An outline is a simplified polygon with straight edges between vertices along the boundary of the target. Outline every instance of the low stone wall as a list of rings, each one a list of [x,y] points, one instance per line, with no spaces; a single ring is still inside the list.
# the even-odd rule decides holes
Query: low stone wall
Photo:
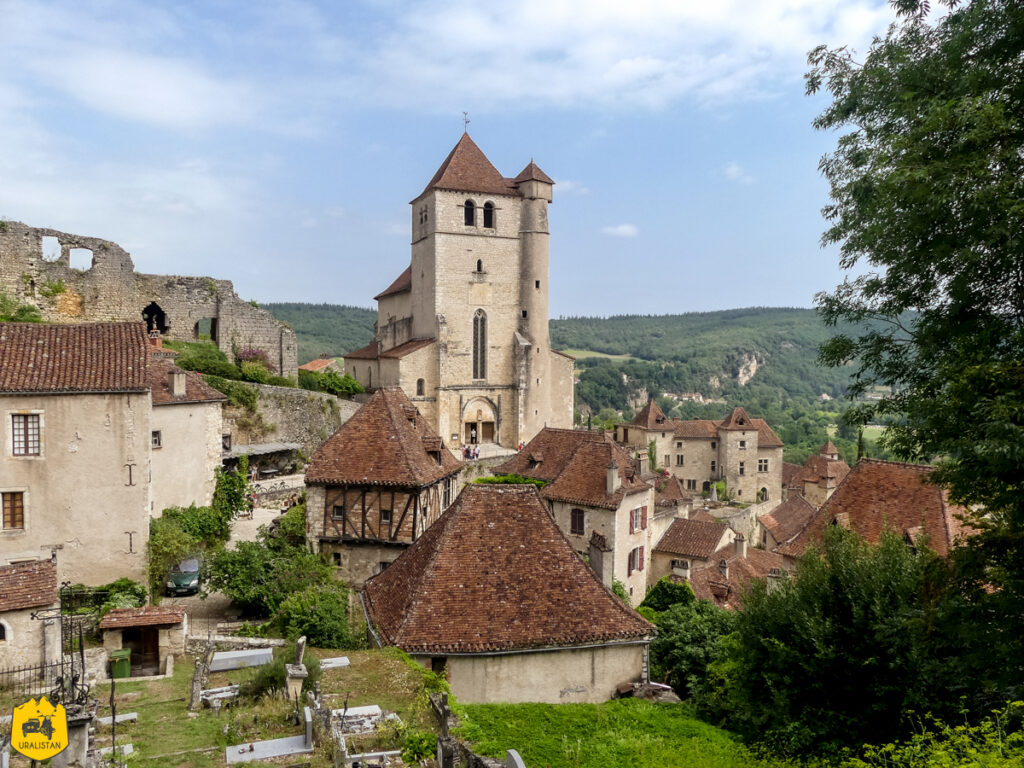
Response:
[[[231,432],[234,446],[268,442],[284,442],[299,443],[307,458],[361,407],[356,401],[342,399],[330,394],[295,388],[253,384],[246,384],[257,391],[257,416],[246,410],[232,406],[224,409],[224,432]]]
[[[279,647],[285,644],[284,639],[272,638],[242,637],[226,635],[213,635],[209,637],[196,635],[190,635],[186,642],[186,652],[195,655],[201,654],[205,652],[207,642],[211,642],[219,649],[256,648]]]

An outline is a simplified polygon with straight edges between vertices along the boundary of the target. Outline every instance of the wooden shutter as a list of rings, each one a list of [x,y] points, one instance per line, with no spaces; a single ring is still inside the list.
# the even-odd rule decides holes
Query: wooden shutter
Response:
[[[637,570],[644,570],[644,557],[645,551],[644,553],[645,547],[641,546],[638,551],[638,563]]]
[[[635,550],[631,550],[628,555],[627,562],[627,575],[631,575],[633,571],[634,554]]]
[[[647,519],[648,509],[645,504],[642,508],[642,522],[641,527],[643,530],[647,530]]]

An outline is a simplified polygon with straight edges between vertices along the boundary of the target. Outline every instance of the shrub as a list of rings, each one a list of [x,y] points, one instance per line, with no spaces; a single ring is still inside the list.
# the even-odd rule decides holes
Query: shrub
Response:
[[[550,481],[525,477],[513,474],[506,475],[478,477],[474,482],[478,484],[528,484],[540,487],[547,485]]]
[[[244,380],[262,384],[268,383],[271,375],[267,368],[256,362],[247,361],[240,364],[240,368],[241,376]]]
[[[287,683],[287,674],[286,665],[294,662],[297,644],[293,642],[274,650],[272,662],[256,668],[251,678],[240,685],[240,694],[253,699],[257,699],[272,693],[286,691]],[[303,693],[313,690],[322,675],[319,658],[307,651],[303,658],[307,673],[302,689]]]
[[[237,469],[226,472],[218,469],[216,473],[215,483],[215,489],[211,503],[211,507],[220,518],[230,527],[230,521],[238,512],[250,509],[248,478],[249,461],[247,456],[240,456]]]
[[[147,545],[147,574],[150,592],[154,603],[158,603],[163,594],[164,585],[168,574],[173,566],[196,552],[202,546],[199,540],[183,530],[178,520],[161,518],[150,521],[150,535]]]
[[[268,354],[265,350],[257,348],[249,348],[240,351],[235,355],[239,366],[244,372],[244,367],[248,362],[259,366],[269,373],[276,373],[276,368],[271,362]]]
[[[649,589],[641,607],[646,607],[655,612],[661,612],[679,603],[690,604],[696,599],[692,589],[688,583],[681,584],[671,581],[668,577],[664,577]]]
[[[325,648],[348,648],[353,645],[348,623],[348,591],[344,584],[334,581],[311,586],[290,595],[282,601],[271,621],[284,637],[292,639],[305,635],[311,644]]]
[[[227,396],[228,405],[240,407],[252,412],[256,412],[258,396],[257,392],[253,388],[239,382],[213,375],[206,375],[203,380],[212,387]]]
[[[205,585],[207,591],[221,591],[249,616],[273,616],[283,601],[292,593],[313,585],[326,583],[331,577],[331,569],[320,556],[299,548],[273,549],[262,542],[239,542],[236,548],[218,550],[208,562]]]
[[[230,516],[226,517],[212,507],[196,507],[194,504],[188,507],[174,507],[163,510],[163,515],[165,519],[176,521],[183,531],[199,541],[206,547],[213,547],[227,542],[230,536]]]
[[[406,735],[404,744],[401,749],[401,759],[406,763],[412,765],[418,764],[422,760],[436,754],[437,746],[437,736],[430,731],[411,731]]]
[[[364,392],[364,388],[351,376],[331,370],[321,372],[301,371],[300,369],[298,379],[299,386],[308,390],[324,392],[338,396],[347,396]]]

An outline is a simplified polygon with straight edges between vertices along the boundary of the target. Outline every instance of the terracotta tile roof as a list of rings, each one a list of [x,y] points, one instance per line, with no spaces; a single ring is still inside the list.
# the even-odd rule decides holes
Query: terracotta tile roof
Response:
[[[556,183],[536,165],[532,159],[530,162],[512,181],[517,184],[526,181],[534,180],[544,182],[552,185]]]
[[[817,509],[801,495],[793,495],[766,515],[759,516],[758,520],[761,524],[773,537],[780,544],[788,541],[802,530],[814,515]]]
[[[689,519],[698,521],[713,522],[717,524],[721,524],[721,521],[713,516],[709,511],[703,508],[699,508],[692,511],[690,515]]]
[[[886,529],[904,537],[919,526],[927,536],[929,547],[940,555],[946,555],[959,537],[970,534],[973,530],[962,525],[955,516],[964,513],[963,509],[948,502],[948,492],[926,481],[933,471],[933,467],[862,458],[849,473],[828,500],[793,540],[776,548],[779,553],[794,557],[802,555],[809,545],[822,543],[825,528],[835,520],[853,530],[870,543],[877,543]]]
[[[836,446],[829,440],[819,449],[818,454],[823,456],[832,455],[838,455],[838,450]]]
[[[133,323],[59,324],[0,323],[0,392],[19,393],[123,392],[140,392],[148,389],[149,344],[145,324]]]
[[[469,484],[454,503],[406,552],[365,585],[364,598],[369,617],[385,644],[397,646],[410,653],[474,653],[582,645],[592,643],[642,640],[653,634],[653,626],[613,596],[578,555],[556,525],[534,487]]]
[[[835,487],[846,477],[850,470],[849,464],[842,460],[830,460],[822,455],[812,455],[807,460],[797,480],[800,485],[807,482],[820,485],[824,487],[828,485]]]
[[[186,611],[184,606],[157,606],[152,605],[139,608],[132,608],[114,609],[105,614],[99,625],[100,630],[149,626],[166,626],[179,624],[185,621]]]
[[[200,374],[190,371],[185,371],[175,366],[171,360],[153,359],[150,363],[149,374],[153,406],[177,404],[208,402],[222,402],[226,400],[226,396],[203,381]],[[171,394],[171,387],[170,376],[174,373],[185,373],[185,394],[176,397]]]
[[[800,479],[803,473],[804,467],[800,465],[788,462],[783,462],[782,467],[782,485],[786,488],[794,488],[802,492],[802,482]]]
[[[417,199],[430,190],[437,189],[516,196],[520,194],[512,180],[503,177],[469,136],[465,132]]]
[[[0,566],[0,612],[28,609],[53,605],[58,602],[56,564],[51,560],[40,560]]]
[[[695,595],[699,598],[708,600],[723,608],[734,610],[742,608],[742,598],[749,589],[754,579],[765,579],[772,571],[784,572],[784,558],[779,554],[753,548],[748,546],[745,558],[736,553],[734,544],[729,544],[715,552],[711,557],[712,566],[691,573],[690,583]],[[728,579],[718,564],[723,560],[728,564]]]
[[[423,438],[441,440],[430,427],[426,418],[417,416],[415,407],[399,387],[380,389],[315,452],[306,470],[306,484],[353,485],[383,485],[422,488],[461,470],[462,462],[455,458],[447,448],[440,450],[441,464],[429,452]]]
[[[372,298],[377,300],[390,295],[406,292],[411,290],[411,263],[399,276],[394,282],[383,291]]]
[[[696,438],[713,439],[717,438],[717,424],[714,420],[700,419],[683,420],[673,419],[672,424],[675,437],[684,438]]]
[[[655,500],[656,505],[676,505],[679,501],[694,499],[700,492],[685,489],[681,480],[677,477],[671,474],[667,477],[655,476],[648,480],[655,488],[656,493]]]
[[[332,358],[319,358],[298,366],[298,370],[313,372],[319,372],[332,365],[336,361]]]
[[[703,559],[711,557],[719,547],[723,537],[728,532],[728,527],[718,522],[707,522],[691,519],[675,519],[655,547],[653,551]]]
[[[505,463],[493,469],[496,474],[513,474],[550,481],[541,491],[545,498],[594,507],[617,509],[625,495],[646,490],[651,487],[635,473],[629,454],[604,433],[545,427],[522,450]],[[621,484],[614,494],[607,494],[607,468],[613,460],[617,465]]]
[[[643,427],[647,429],[655,429],[659,427],[667,429],[673,425],[668,421],[665,415],[655,401],[652,398],[636,415],[630,425]]]
[[[364,347],[344,355],[344,359],[366,359],[370,360],[383,359],[399,359],[422,348],[434,343],[435,339],[414,339],[379,353],[377,341],[373,341]]]
[[[750,420],[758,430],[758,448],[780,448],[785,446],[782,441],[767,423],[763,419],[755,418]]]
[[[734,430],[745,430],[751,428],[751,419],[742,407],[735,407],[726,418],[718,423],[719,429]]]

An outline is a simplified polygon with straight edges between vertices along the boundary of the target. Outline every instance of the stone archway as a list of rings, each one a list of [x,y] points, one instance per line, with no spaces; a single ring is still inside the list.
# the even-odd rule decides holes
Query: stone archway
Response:
[[[499,443],[498,424],[499,422],[497,408],[493,402],[484,397],[477,397],[468,401],[463,408],[462,415],[462,441],[467,444],[484,443]]]
[[[165,312],[162,309],[154,300],[141,311],[142,317],[146,323],[148,331],[158,330],[162,335],[168,332],[170,325]]]

